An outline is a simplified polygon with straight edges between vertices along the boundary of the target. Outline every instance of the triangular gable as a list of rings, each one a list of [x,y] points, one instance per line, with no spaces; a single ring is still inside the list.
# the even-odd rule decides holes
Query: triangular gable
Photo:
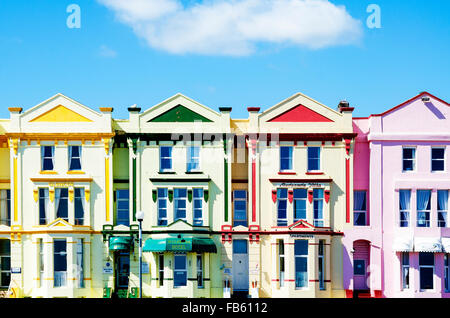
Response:
[[[316,112],[307,107],[300,104],[267,121],[270,122],[332,122],[334,121]]]
[[[290,226],[289,227],[290,230],[309,229],[315,229],[315,227],[311,224],[303,220],[299,220]]]
[[[183,220],[180,219],[172,223],[167,226],[166,230],[173,231],[177,231],[192,230],[192,225]]]
[[[93,122],[89,119],[62,105],[59,105],[55,107],[32,119],[28,122]]]
[[[176,106],[154,118],[147,121],[150,122],[193,122],[197,121],[206,122],[211,122],[213,121],[195,112],[180,104]]]
[[[65,227],[67,230],[67,227],[72,228],[72,226],[66,221],[60,218],[57,218],[57,219],[50,223],[49,223],[47,227],[57,229],[61,229],[62,231]]]

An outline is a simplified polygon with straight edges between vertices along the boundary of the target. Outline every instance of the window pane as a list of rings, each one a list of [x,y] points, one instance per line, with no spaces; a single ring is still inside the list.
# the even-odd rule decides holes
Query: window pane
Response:
[[[365,261],[363,260],[354,260],[354,275],[365,275],[366,268],[365,267]]]
[[[434,266],[434,254],[432,253],[419,253],[419,265],[422,266]]]
[[[442,160],[433,160],[432,163],[432,171],[444,171],[444,161]]]
[[[432,148],[432,159],[444,159],[445,149],[443,148]]]
[[[433,289],[433,268],[421,268],[420,271],[420,289],[425,290],[429,289]]]
[[[294,251],[295,255],[308,255],[308,241],[306,240],[296,240],[295,243],[294,247]]]
[[[247,252],[247,241],[245,240],[233,240],[233,253],[236,254],[246,254]]]

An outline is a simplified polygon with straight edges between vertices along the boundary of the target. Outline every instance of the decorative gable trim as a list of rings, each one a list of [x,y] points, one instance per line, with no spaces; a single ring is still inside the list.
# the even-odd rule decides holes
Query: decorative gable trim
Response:
[[[178,105],[163,113],[147,121],[148,122],[193,122],[197,121],[206,122],[213,122],[209,119],[178,103]]]
[[[269,120],[267,122],[332,122],[334,121],[318,113],[303,105],[300,104],[296,106]]]
[[[32,119],[28,122],[93,122],[89,119],[62,105],[59,105],[55,107]]]

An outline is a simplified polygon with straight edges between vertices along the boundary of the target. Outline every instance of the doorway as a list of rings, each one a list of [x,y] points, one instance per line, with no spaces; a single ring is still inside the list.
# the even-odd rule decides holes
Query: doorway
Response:
[[[130,255],[128,251],[126,252],[115,252],[115,289],[116,293],[119,298],[126,298],[128,289],[129,282],[130,268]]]
[[[248,244],[247,240],[233,240],[233,248],[232,271],[232,280],[233,294],[235,292],[248,294],[249,286],[249,265],[248,248]]]
[[[368,267],[370,263],[370,246],[369,242],[360,240],[362,241],[355,241],[353,245],[353,251],[354,249],[353,258],[353,267],[354,271],[353,276],[354,285],[353,288],[356,292],[358,290],[362,291],[366,291],[370,289],[369,282],[369,278]]]

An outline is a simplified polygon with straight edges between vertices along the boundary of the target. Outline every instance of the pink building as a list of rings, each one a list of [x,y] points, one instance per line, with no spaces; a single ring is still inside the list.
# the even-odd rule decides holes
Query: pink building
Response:
[[[345,231],[344,244],[344,286],[348,296],[361,294],[374,297],[417,297],[450,297],[448,258],[450,251],[450,227],[448,217],[448,200],[450,185],[450,104],[424,91],[417,96],[381,114],[372,115],[367,118],[354,118],[354,129],[358,134],[354,150],[354,176],[353,229]]]

